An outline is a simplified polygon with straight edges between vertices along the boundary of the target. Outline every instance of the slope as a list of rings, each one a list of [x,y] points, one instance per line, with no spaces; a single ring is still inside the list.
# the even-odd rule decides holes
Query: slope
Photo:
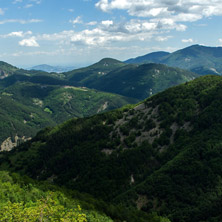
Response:
[[[134,103],[138,101],[136,100],[113,94],[85,88],[81,88],[70,86],[66,86],[41,84],[23,81],[19,81],[12,84],[12,81],[8,87],[4,87],[0,92],[0,129],[1,133],[0,138],[1,150],[8,150],[20,142],[35,135],[39,130],[48,126],[55,126],[57,124],[74,117],[82,117],[91,115],[120,107],[129,103]],[[43,81],[44,77],[39,79]],[[8,77],[9,79],[16,76]],[[6,81],[7,78],[3,80]]]
[[[79,85],[86,86],[88,82],[91,82],[105,75],[109,72],[118,68],[125,66],[126,64],[117,60],[109,58],[105,58],[90,66],[83,68],[79,69],[64,73],[64,74],[69,80],[70,81],[75,83]]]
[[[170,54],[169,52],[159,51],[158,52],[154,52],[146,54],[147,55],[137,57],[133,59],[134,58],[130,59],[129,59],[125,61],[124,62],[128,64],[133,64],[150,63],[160,63],[163,59],[165,57],[169,55]]]
[[[19,69],[5,62],[1,61],[0,62],[0,79],[4,79],[6,77],[11,75],[16,71]]]
[[[139,66],[137,65],[128,65],[110,72],[106,75],[102,77],[87,84],[87,87],[91,88],[95,88],[99,90],[115,93],[122,95],[139,99],[144,99],[165,89],[193,79],[198,76],[196,74],[183,70],[175,68],[168,67],[164,65],[159,64],[155,64],[144,64]]]
[[[148,212],[157,211],[163,215],[167,215],[173,222],[186,221],[194,222],[211,221],[220,221],[221,216],[222,158],[221,146],[222,122],[222,107],[220,102],[222,98],[222,78],[218,76],[206,76],[167,90],[150,98],[139,105],[126,107],[115,111],[81,119],[74,119],[56,127],[39,132],[36,137],[9,153],[1,153],[0,158],[1,168],[19,172],[43,180],[50,180],[57,184],[88,193],[107,201],[133,206]]]
[[[105,222],[121,221],[136,222],[139,220],[142,222],[148,221],[153,222],[170,222],[165,218],[159,217],[156,215],[150,215],[142,213],[135,209],[127,209],[120,206],[116,206],[105,203],[105,202],[94,199],[89,195],[53,186],[47,182],[43,183],[39,183],[27,177],[22,177],[14,173],[11,174],[5,171],[0,171],[0,193],[1,197],[0,204],[0,221],[27,221],[31,222],[42,221],[59,221],[82,222],[96,222],[100,221]]]
[[[136,64],[141,63],[146,63],[155,62],[168,65],[169,66],[176,67],[189,70],[193,72],[195,72],[202,75],[210,74],[214,74],[221,75],[222,73],[222,47],[210,47],[199,45],[193,45],[186,48],[182,49],[181,49],[172,53],[166,54],[162,56],[162,54],[158,52],[154,52],[149,54],[132,59],[127,60],[126,63]]]

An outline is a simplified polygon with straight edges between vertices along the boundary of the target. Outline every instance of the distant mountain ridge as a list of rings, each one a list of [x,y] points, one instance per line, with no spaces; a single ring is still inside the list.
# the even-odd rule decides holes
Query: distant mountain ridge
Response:
[[[209,74],[213,74],[222,75],[222,47],[210,47],[199,45],[193,45],[182,49],[181,49],[171,53],[165,53],[165,55],[158,52],[150,53],[146,55],[137,57],[137,58],[127,60],[124,62],[132,64],[156,62],[160,63],[165,64],[172,67],[176,67],[189,70],[197,73],[202,75]]]
[[[58,73],[67,72],[75,69],[75,67],[73,66],[53,66],[45,64],[41,64],[41,65],[34,66],[28,69],[33,70],[38,70],[48,72],[54,72]]]

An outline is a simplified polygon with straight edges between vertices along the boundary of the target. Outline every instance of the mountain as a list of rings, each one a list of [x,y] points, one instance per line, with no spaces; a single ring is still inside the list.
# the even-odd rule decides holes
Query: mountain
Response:
[[[14,72],[18,70],[19,69],[5,62],[1,61],[0,62],[0,79],[4,79],[4,78],[9,76],[13,74]]]
[[[38,70],[47,72],[51,73],[49,72],[54,72],[58,73],[67,72],[75,69],[75,67],[73,66],[52,66],[45,64],[41,64],[43,65],[39,65],[31,67],[30,70]]]
[[[152,53],[145,56],[140,57],[133,59],[127,60],[126,63],[145,63],[156,62],[168,65],[169,66],[176,67],[189,70],[197,73],[202,75],[209,74],[215,74],[222,75],[222,47],[208,47],[200,45],[192,45],[192,46],[179,50],[162,57],[159,57],[157,62],[155,56],[153,59],[151,55],[156,53]],[[158,51],[157,54],[158,56]]]
[[[69,81],[82,85],[86,86],[88,82],[94,81],[95,80],[118,68],[125,66],[126,64],[117,60],[110,58],[105,58],[90,66],[83,68],[79,69],[64,73],[64,74],[69,80]]]
[[[135,103],[139,100],[128,98],[122,96],[81,87],[76,87],[68,85],[62,85],[63,81],[61,80],[50,78],[46,76],[32,77],[21,75],[13,75],[0,81],[0,144],[1,150],[9,150],[21,142],[26,140],[35,135],[39,130],[48,126],[54,126],[57,124],[74,117],[83,117],[91,115],[120,107],[129,103]]]
[[[156,211],[161,215],[165,215],[173,222],[187,221],[192,222],[208,222],[221,221],[222,191],[222,152],[221,148],[222,120],[222,77],[213,75],[202,77],[167,90],[151,97],[137,105],[133,105],[109,112],[85,118],[73,119],[53,128],[48,128],[39,132],[32,140],[25,143],[10,152],[0,154],[0,169],[21,173],[40,180],[49,180],[53,183],[91,194],[98,198],[111,203],[134,207],[146,212]]]
[[[133,64],[150,63],[160,63],[163,59],[165,57],[169,55],[170,54],[169,52],[159,51],[158,52],[154,52],[144,55],[145,56],[140,56],[134,59],[129,59],[125,61],[125,63],[129,64]]]
[[[100,90],[108,92],[116,93],[124,96],[136,98],[141,100],[146,98],[163,90],[168,88],[193,79],[199,75],[183,70],[176,68],[167,67],[166,65],[157,64],[153,64],[133,65],[127,65],[110,72],[107,74],[93,81],[87,83],[86,86],[90,88],[94,88]]]

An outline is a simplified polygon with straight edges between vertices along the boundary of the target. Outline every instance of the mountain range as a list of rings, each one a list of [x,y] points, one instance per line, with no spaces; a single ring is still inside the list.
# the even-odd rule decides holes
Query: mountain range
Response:
[[[220,72],[221,47],[215,48],[195,45],[173,53],[159,52],[140,57],[135,64],[129,64],[110,58],[106,58],[88,67],[61,73],[50,73],[37,70],[26,70],[15,67],[4,62],[0,62],[0,139],[2,152],[0,152],[0,220],[9,221],[58,221],[125,222],[220,222],[222,217],[222,152],[221,148],[222,120],[222,79]],[[216,70],[216,75],[204,75],[211,70]],[[165,64],[181,66],[186,69],[169,67]],[[199,74],[190,71],[197,70]]]
[[[25,143],[8,153],[1,153],[0,158],[1,169],[24,174],[39,180],[48,180],[55,184],[90,194],[105,201],[130,207],[136,207],[146,212],[156,212],[167,217],[173,222],[185,221],[196,222],[220,221],[222,199],[221,192],[222,182],[221,178],[222,172],[221,162],[222,158],[221,146],[222,120],[221,116],[222,108],[220,102],[222,95],[222,78],[218,76],[205,76],[172,88],[151,97],[140,104],[128,106],[117,110],[85,118],[73,119],[58,126],[41,131],[30,141]]]
[[[137,58],[126,60],[125,63],[134,64],[148,63],[152,62],[165,64],[169,66],[176,67],[189,70],[196,73],[203,75],[209,74],[213,74],[222,75],[222,47],[208,47],[200,45],[193,45],[171,53],[165,52],[156,52],[150,53],[146,55],[137,57]]]
[[[136,103],[141,99],[143,99],[167,88],[183,82],[191,80],[197,77],[196,74],[178,69],[172,68],[162,65],[151,64],[138,66],[139,65],[127,65],[117,60],[106,58],[97,63],[88,67],[63,73],[49,73],[41,71],[29,70],[20,69],[6,63],[0,63],[0,69],[5,73],[0,81],[1,104],[0,108],[1,112],[0,119],[2,132],[0,138],[1,150],[9,150],[17,144],[30,138],[35,135],[37,131],[47,126],[52,126],[74,117],[83,117],[117,108],[130,103]]]

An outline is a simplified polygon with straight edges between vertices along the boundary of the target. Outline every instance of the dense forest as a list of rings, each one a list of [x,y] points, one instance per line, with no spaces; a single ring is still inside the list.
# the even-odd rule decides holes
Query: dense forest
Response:
[[[221,178],[222,172],[221,162],[222,158],[221,146],[222,120],[221,116],[222,108],[220,103],[222,96],[222,78],[218,76],[205,76],[169,89],[151,97],[136,105],[130,105],[117,110],[85,118],[73,119],[55,127],[42,130],[30,141],[23,144],[10,152],[1,153],[0,158],[1,169],[26,175],[35,179],[52,183],[70,189],[91,194],[96,198],[115,205],[121,205],[128,208],[137,208],[147,213],[156,212],[174,222],[188,221],[193,222],[217,222],[222,218],[221,211],[222,202],[221,193],[222,182]]]

